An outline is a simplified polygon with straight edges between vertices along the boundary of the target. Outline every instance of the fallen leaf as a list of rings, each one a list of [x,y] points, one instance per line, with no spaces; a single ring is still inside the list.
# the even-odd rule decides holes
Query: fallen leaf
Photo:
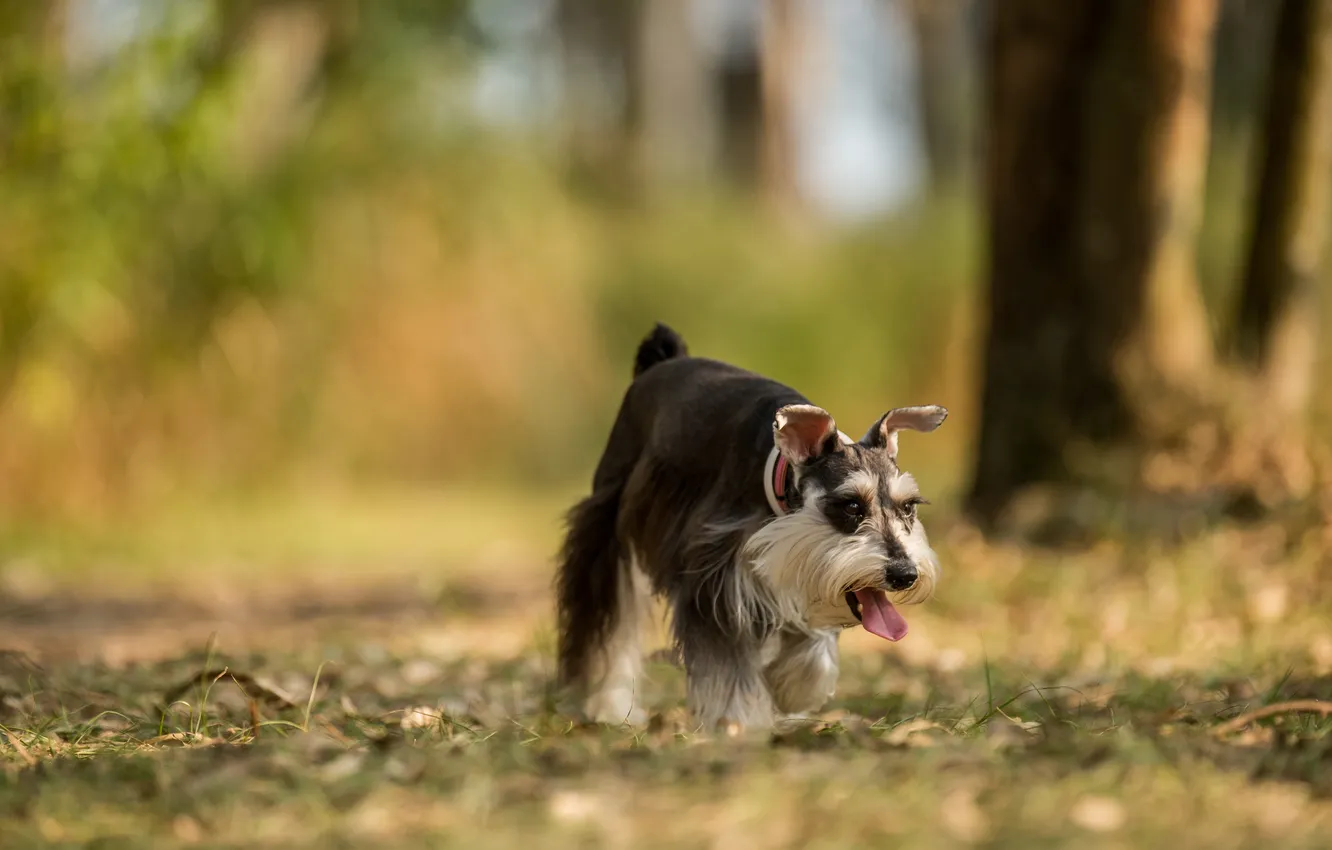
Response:
[[[939,724],[924,718],[913,718],[897,725],[892,728],[885,738],[888,743],[895,746],[925,747],[936,746],[938,742],[935,737],[922,733],[938,730],[942,731],[943,727]]]
[[[400,725],[403,729],[426,728],[439,725],[444,715],[440,709],[430,706],[418,706],[404,709],[400,721]]]
[[[584,792],[567,790],[557,792],[551,796],[548,805],[548,810],[552,817],[560,821],[568,823],[579,823],[594,819],[600,807],[600,801],[593,795]]]
[[[1076,803],[1069,812],[1070,821],[1088,831],[1104,833],[1118,831],[1126,822],[1126,813],[1122,804],[1113,798],[1097,795],[1085,796]]]
[[[941,805],[940,818],[945,830],[958,840],[968,843],[975,843],[984,839],[990,831],[990,822],[977,803],[975,790],[969,789],[958,789],[947,795]]]
[[[183,843],[192,844],[197,843],[203,839],[202,829],[198,821],[187,815],[182,814],[177,816],[172,823],[172,830],[176,838]]]

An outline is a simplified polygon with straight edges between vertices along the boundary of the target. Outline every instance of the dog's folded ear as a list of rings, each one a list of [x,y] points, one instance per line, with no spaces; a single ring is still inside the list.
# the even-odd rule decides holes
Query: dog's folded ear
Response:
[[[903,430],[912,430],[922,432],[932,432],[946,419],[948,412],[945,408],[933,405],[898,408],[887,412],[866,434],[860,443],[876,448],[886,448],[890,457],[896,457],[898,449],[898,431]]]
[[[833,417],[823,409],[810,405],[797,404],[784,407],[777,411],[774,423],[774,436],[777,447],[792,463],[800,464],[824,454],[842,449],[841,439]]]

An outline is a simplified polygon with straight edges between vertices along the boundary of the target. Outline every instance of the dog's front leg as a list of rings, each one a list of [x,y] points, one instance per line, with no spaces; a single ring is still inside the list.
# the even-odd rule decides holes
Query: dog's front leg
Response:
[[[733,631],[722,628],[712,616],[703,615],[692,607],[682,611],[677,609],[674,623],[686,670],[688,701],[693,716],[706,731],[721,730],[733,735],[745,729],[759,729],[771,726],[774,718],[772,700],[763,677],[762,662],[762,637],[742,627]]]
[[[764,677],[778,711],[787,714],[800,714],[818,711],[831,697],[835,689],[839,671],[837,640],[837,630],[812,631],[788,627],[779,634],[780,646],[777,656],[764,670]]]

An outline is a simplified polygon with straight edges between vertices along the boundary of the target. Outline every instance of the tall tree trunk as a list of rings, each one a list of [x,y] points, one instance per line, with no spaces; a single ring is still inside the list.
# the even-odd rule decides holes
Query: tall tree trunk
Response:
[[[734,28],[718,60],[716,83],[721,125],[720,137],[722,174],[734,185],[750,189],[759,180],[760,171],[763,112],[762,81],[758,34]]]
[[[557,18],[562,54],[566,113],[565,148],[572,176],[599,190],[614,193],[636,185],[636,158],[634,151],[642,121],[641,49],[643,0],[559,0]]]
[[[988,45],[986,184],[988,213],[988,329],[983,351],[980,430],[976,463],[967,505],[969,513],[984,522],[997,516],[1017,489],[1033,481],[1048,480],[1061,474],[1063,448],[1074,431],[1067,408],[1070,385],[1107,384],[1105,376],[1093,376],[1091,366],[1075,359],[1082,316],[1077,288],[1071,278],[1074,214],[1080,167],[1081,101],[1084,95],[1092,15],[1087,3],[1048,4],[1037,0],[1013,0],[993,6]],[[1109,405],[1113,416],[1116,395],[1109,391],[1091,394]]]
[[[714,167],[717,147],[717,105],[715,101],[711,57],[697,37],[693,20],[694,4],[685,0],[642,0],[640,78],[642,86],[641,100],[640,159],[643,171],[653,183],[696,183],[706,179]]]
[[[1234,334],[1236,353],[1242,364],[1259,374],[1259,407],[1280,422],[1303,416],[1314,384],[1319,316],[1318,294],[1327,246],[1332,174],[1332,0],[1283,0],[1273,52],[1261,146],[1261,162],[1247,258]]]
[[[1111,365],[1119,391],[1128,395],[1136,429],[1170,428],[1182,412],[1165,402],[1178,392],[1190,397],[1209,380],[1214,358],[1213,343],[1196,273],[1196,241],[1201,218],[1208,145],[1211,48],[1217,13],[1217,0],[1172,0],[1146,3],[1120,0],[1101,26],[1101,54],[1088,101],[1084,193],[1079,218],[1079,278],[1087,288],[1094,317],[1090,325],[1098,361]]]
[[[1042,0],[1007,0],[992,7],[986,165],[989,213],[989,326],[985,346],[981,434],[967,510],[985,526],[995,521],[1024,485],[1077,477],[1072,453],[1080,447],[1134,446],[1159,426],[1160,400],[1205,383],[1211,363],[1211,344],[1192,265],[1206,149],[1207,83],[1215,0],[1085,0],[1052,4]]]
[[[799,206],[799,194],[796,177],[797,161],[795,133],[803,65],[807,22],[797,0],[768,0],[763,5],[760,47],[762,122],[760,146],[760,178],[764,200],[780,214],[793,213]]]
[[[973,175],[974,123],[969,105],[975,76],[970,17],[974,5],[972,0],[909,0],[907,5],[914,34],[917,57],[917,101],[919,105],[922,136],[927,154],[931,181],[936,186],[965,182]]]

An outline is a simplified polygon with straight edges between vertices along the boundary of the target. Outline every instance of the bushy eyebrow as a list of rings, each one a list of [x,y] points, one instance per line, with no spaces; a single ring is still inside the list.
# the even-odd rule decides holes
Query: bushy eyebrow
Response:
[[[888,480],[888,494],[892,501],[901,504],[912,498],[919,498],[920,492],[917,482],[910,473],[901,473]]]
[[[875,492],[877,482],[875,477],[872,473],[862,470],[851,472],[831,494],[842,498],[851,497],[856,497],[869,501]]]

